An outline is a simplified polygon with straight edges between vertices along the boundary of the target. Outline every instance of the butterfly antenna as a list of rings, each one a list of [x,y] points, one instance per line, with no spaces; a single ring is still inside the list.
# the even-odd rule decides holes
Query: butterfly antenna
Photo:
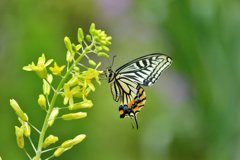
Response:
[[[113,57],[112,63],[110,67],[111,68],[112,67],[114,62],[114,58],[117,56],[115,54]]]

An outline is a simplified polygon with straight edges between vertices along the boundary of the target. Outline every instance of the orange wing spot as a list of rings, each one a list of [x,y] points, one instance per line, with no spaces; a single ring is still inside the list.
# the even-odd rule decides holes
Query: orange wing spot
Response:
[[[119,111],[121,115],[122,114],[125,112],[122,110]]]
[[[142,87],[141,89],[140,87],[139,92],[142,93],[143,91]]]
[[[132,100],[132,104],[135,104],[135,100],[133,98]]]
[[[131,109],[132,107],[132,105],[130,101],[128,104],[128,108]]]

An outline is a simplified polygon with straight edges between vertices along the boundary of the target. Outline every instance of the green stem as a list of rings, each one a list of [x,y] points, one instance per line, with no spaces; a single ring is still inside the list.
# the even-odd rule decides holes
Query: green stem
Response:
[[[28,153],[24,147],[23,149],[25,153],[26,153],[30,160],[31,160],[31,157]]]
[[[33,128],[40,134],[41,132],[28,121],[27,123]]]
[[[53,96],[50,106],[48,110],[48,112],[45,118],[41,132],[39,140],[38,145],[36,156],[36,160],[40,160],[39,159],[41,155],[42,145],[44,138],[45,134],[48,124],[48,120],[49,118],[56,101],[58,94],[58,93],[64,84],[66,80],[70,74],[70,73],[73,69],[73,67],[77,65],[79,62],[84,56],[87,52],[85,49],[80,57],[78,57],[78,58],[71,66],[68,71],[65,75],[64,78],[63,78],[58,86],[56,91]],[[94,45],[94,43],[93,43],[90,45],[91,49]]]
[[[46,160],[48,160],[54,157],[55,157],[54,153],[53,155],[47,158]]]
[[[28,138],[36,154],[36,152],[37,152],[35,147],[29,135]]]
[[[56,147],[42,151],[42,153],[43,153],[56,149],[60,148],[62,146],[58,146]]]

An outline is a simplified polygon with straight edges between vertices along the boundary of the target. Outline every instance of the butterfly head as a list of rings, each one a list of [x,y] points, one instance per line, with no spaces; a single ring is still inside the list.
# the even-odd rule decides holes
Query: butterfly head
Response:
[[[114,75],[115,75],[113,70],[112,70],[110,66],[105,72],[105,76],[106,76],[108,80],[108,84],[109,83],[114,79]]]

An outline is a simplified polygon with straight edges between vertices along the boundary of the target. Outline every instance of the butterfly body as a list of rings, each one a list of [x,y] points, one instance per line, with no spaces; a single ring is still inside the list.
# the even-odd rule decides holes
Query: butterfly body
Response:
[[[124,65],[116,70],[115,72],[110,68],[107,69],[107,74],[108,82],[110,85],[110,89],[114,99],[117,103],[120,99],[119,113],[120,111],[120,118],[129,117],[134,119],[138,129],[138,125],[136,115],[144,105],[146,101],[146,95],[144,90],[140,85],[146,86],[150,86],[154,84],[162,72],[171,64],[172,60],[170,57],[160,53],[153,53],[155,54],[150,54],[136,59]]]

